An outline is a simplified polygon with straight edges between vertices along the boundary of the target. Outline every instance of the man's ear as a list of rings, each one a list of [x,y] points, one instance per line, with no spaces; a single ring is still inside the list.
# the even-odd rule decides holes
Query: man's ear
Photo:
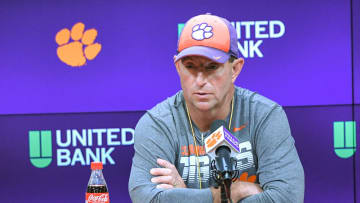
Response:
[[[179,75],[179,70],[180,72],[179,67],[179,61],[180,61],[179,59],[176,63],[176,55],[174,55],[173,60],[174,60],[174,64]]]
[[[235,60],[232,64],[232,83],[234,83],[235,82],[243,67],[244,63],[244,59],[243,58],[239,58]]]

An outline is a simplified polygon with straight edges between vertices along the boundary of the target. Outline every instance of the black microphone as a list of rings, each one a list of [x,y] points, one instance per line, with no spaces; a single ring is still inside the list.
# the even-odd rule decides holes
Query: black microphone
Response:
[[[211,132],[210,136],[205,139],[205,147],[206,153],[212,158],[211,165],[211,169],[214,175],[213,177],[218,184],[221,185],[223,192],[225,190],[227,198],[231,199],[230,198],[231,193],[230,188],[232,181],[238,176],[238,172],[236,169],[236,159],[234,158],[237,153],[239,153],[239,142],[237,138],[231,134],[227,128],[226,122],[222,120],[217,120],[212,123],[210,128]]]
[[[211,125],[210,129],[212,133],[204,140],[206,153],[210,156],[212,160],[215,160],[216,168],[221,174],[223,179],[232,179],[231,172],[235,170],[235,166],[233,163],[232,157],[235,157],[238,152],[239,154],[239,142],[237,138],[230,133],[226,126],[226,122],[222,120],[216,120]]]

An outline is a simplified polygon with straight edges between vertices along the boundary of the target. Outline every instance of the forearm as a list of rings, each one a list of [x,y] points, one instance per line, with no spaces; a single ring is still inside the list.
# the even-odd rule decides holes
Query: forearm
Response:
[[[172,189],[164,190],[160,192],[153,198],[151,202],[156,203],[174,202],[181,203],[198,202],[211,203],[213,202],[212,195],[210,188],[202,189],[181,188],[176,188]]]
[[[266,203],[273,202],[280,203],[295,202],[293,203],[298,202],[295,197],[293,199],[289,199],[289,197],[284,195],[279,191],[274,189],[270,189],[272,190],[266,190],[258,194],[253,195],[249,196],[246,198],[239,201],[237,202],[244,203]]]
[[[259,184],[251,183],[252,182],[235,181],[231,186],[231,200],[232,198],[233,202],[237,202],[243,199],[252,195],[258,194],[262,192],[263,192]],[[214,203],[217,203],[221,201],[220,187],[218,188],[217,189],[212,187],[211,189],[212,197]]]
[[[184,203],[194,202],[200,202],[211,203],[213,202],[211,193],[210,188],[203,189],[183,188],[177,188],[167,189],[157,188],[158,184],[157,184],[142,180],[138,176],[136,179],[133,172],[130,176],[129,185],[129,193],[133,203],[142,203],[146,202],[159,203],[177,202]]]
[[[237,201],[244,199],[250,196],[258,194],[262,192],[264,192],[263,191],[259,184],[248,182],[238,181],[234,183],[233,182],[232,193],[232,199],[235,199],[237,203]]]

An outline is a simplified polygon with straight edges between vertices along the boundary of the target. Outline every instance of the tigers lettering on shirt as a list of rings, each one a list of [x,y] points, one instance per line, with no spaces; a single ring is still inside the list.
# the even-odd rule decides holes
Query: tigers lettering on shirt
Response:
[[[195,188],[198,186],[199,174],[197,170],[197,160],[199,161],[200,173],[203,187],[209,187],[212,182],[212,174],[210,169],[211,163],[210,157],[206,154],[204,146],[196,146],[196,148],[193,144],[187,145],[181,146],[181,154],[179,166],[179,172],[186,185],[191,188]],[[236,169],[239,170],[239,175],[245,173],[254,176],[256,173],[253,153],[252,152],[252,147],[250,141],[246,141],[239,144],[240,152],[236,156],[237,162]],[[200,155],[196,158],[196,149]],[[250,180],[253,182],[254,178]]]

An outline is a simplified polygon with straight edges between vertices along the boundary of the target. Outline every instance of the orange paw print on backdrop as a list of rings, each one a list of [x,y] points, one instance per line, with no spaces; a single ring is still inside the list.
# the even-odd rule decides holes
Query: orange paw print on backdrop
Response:
[[[86,64],[86,60],[91,60],[95,58],[101,50],[102,46],[98,43],[94,43],[97,36],[97,29],[89,29],[84,32],[85,25],[80,22],[74,25],[71,30],[65,28],[61,30],[56,34],[55,41],[59,46],[57,49],[57,55],[61,61],[70,66],[74,67],[78,67],[82,66]],[[73,41],[69,43],[70,37]],[[83,49],[83,45],[86,45],[85,49]]]
[[[206,146],[210,148],[215,145],[220,138],[221,138],[222,134],[220,132],[216,132],[218,133],[212,135],[211,138],[208,139],[206,143]]]

